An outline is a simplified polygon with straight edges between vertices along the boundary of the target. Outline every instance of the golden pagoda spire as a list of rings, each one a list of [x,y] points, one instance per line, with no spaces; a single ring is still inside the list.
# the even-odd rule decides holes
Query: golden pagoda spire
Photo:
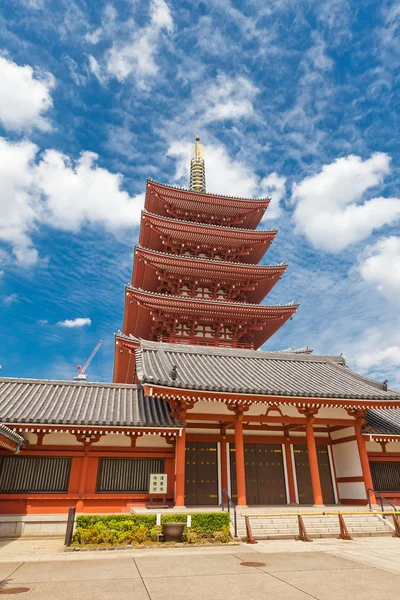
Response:
[[[190,165],[190,190],[197,192],[205,192],[206,190],[205,168],[204,153],[204,147],[200,143],[200,138],[198,134],[197,134],[195,143],[193,147],[191,160]]]

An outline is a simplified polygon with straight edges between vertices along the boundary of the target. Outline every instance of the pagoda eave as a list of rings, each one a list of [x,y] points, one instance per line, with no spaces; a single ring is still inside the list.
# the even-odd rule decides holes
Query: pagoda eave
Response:
[[[255,264],[259,262],[276,236],[278,230],[249,230],[188,222],[166,218],[143,211],[142,216],[142,223],[139,238],[139,245],[150,250],[178,255],[190,254],[195,257],[200,255],[206,258],[249,263]]]
[[[255,229],[261,220],[270,202],[270,198],[255,199],[231,197],[189,190],[158,183],[148,179],[146,188],[145,207],[148,211],[162,216],[200,222],[213,222],[217,224],[238,224],[247,229]]]

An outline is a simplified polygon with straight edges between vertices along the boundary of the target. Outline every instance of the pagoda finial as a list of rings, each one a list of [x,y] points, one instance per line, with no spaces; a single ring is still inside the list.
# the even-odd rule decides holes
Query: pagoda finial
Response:
[[[200,143],[200,137],[198,133],[195,139],[195,143],[193,147],[192,154],[190,165],[190,190],[197,192],[205,192],[206,190],[205,170],[204,151],[204,147]]]

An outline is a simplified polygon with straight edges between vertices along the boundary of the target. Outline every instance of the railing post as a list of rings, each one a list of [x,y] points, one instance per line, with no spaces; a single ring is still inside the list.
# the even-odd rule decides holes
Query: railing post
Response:
[[[69,508],[68,515],[66,531],[64,545],[68,547],[69,547],[72,541],[75,519],[76,508]]]
[[[249,516],[247,515],[245,515],[246,535],[247,538],[246,541],[249,544],[255,544],[257,543],[252,534],[249,518]]]
[[[312,542],[313,540],[308,536],[304,523],[302,516],[298,514],[299,535],[295,537],[296,540],[306,542]]]
[[[395,531],[393,535],[393,537],[397,537],[400,538],[400,523],[399,518],[395,515],[397,514],[393,513],[393,520]]]
[[[338,513],[339,522],[340,528],[340,534],[338,539],[347,540],[351,540],[353,539],[349,533],[347,526],[341,513]]]

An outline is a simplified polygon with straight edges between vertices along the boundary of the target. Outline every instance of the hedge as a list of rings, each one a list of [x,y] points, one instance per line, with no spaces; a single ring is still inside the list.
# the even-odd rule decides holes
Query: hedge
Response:
[[[118,530],[129,522],[134,527],[144,526],[149,530],[156,525],[156,515],[116,514],[118,515],[80,515],[76,517],[76,527],[86,529],[101,524],[109,528]],[[218,513],[196,513],[192,514],[191,530],[201,535],[210,535],[217,531],[220,531],[229,526],[230,522],[230,518],[228,512],[222,512]],[[186,523],[188,514],[162,514],[161,519],[161,523],[174,522]]]

